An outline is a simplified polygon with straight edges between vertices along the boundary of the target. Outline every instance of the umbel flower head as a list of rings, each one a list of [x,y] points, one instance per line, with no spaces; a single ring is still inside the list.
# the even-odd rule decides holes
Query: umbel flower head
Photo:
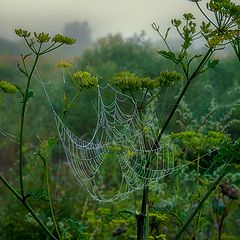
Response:
[[[70,38],[60,34],[56,34],[52,39],[52,42],[56,43],[60,43],[68,45],[73,45],[76,41],[76,39]]]
[[[116,86],[122,89],[123,90],[139,90],[140,88],[144,89],[152,89],[157,88],[159,87],[159,83],[157,80],[149,78],[141,78],[137,76],[133,73],[127,72],[122,72],[115,74],[110,81],[111,84]]]
[[[162,88],[167,87],[171,87],[175,83],[181,81],[183,78],[182,74],[179,73],[175,71],[163,71],[165,72],[161,72],[160,75],[157,79],[159,82],[159,87]]]
[[[121,72],[116,74],[111,78],[110,82],[111,84],[116,86],[122,89],[123,90],[128,90],[133,89],[131,90],[136,90],[142,87],[142,82],[140,78],[138,77],[133,73],[127,72]]]
[[[88,89],[92,87],[96,87],[98,83],[98,81],[96,77],[90,76],[92,75],[88,72],[84,71],[78,71],[73,74],[73,79],[77,86],[80,90]]]
[[[37,40],[37,42],[41,43],[48,42],[50,42],[48,41],[52,38],[49,36],[50,35],[43,32],[39,33],[34,32],[34,35]]]
[[[62,61],[58,63],[57,66],[59,68],[70,68],[72,65],[72,63],[64,61]]]
[[[31,33],[26,30],[19,29],[15,29],[16,36],[17,35],[20,37],[27,38],[31,36]]]
[[[30,39],[35,42],[35,41],[39,43],[45,43],[50,41],[51,39],[53,43],[56,43],[68,45],[73,45],[76,41],[77,40],[60,34],[56,34],[56,35],[52,37],[47,33],[42,32],[38,33],[34,32],[34,35],[35,39]],[[19,29],[15,29],[15,32],[18,36],[26,39],[30,37],[31,36],[31,32],[26,31],[28,30]]]
[[[153,79],[149,78],[141,78],[132,73],[128,72],[121,72],[113,76],[111,80],[110,81],[111,84],[116,86],[122,89],[123,90],[139,90],[140,88],[145,89],[152,89],[168,87],[172,86],[175,82],[179,81],[183,78],[181,74],[176,72],[177,71],[167,71],[165,72],[161,72],[159,77]]]
[[[5,93],[13,94],[17,92],[17,90],[16,86],[11,83],[4,80],[1,80],[0,83],[0,89]]]

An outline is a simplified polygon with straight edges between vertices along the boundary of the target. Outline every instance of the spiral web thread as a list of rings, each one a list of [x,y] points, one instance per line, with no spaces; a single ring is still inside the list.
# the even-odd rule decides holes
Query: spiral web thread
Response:
[[[209,152],[193,160],[183,164],[175,166],[175,140],[169,140],[165,137],[161,138],[160,142],[156,142],[156,138],[162,121],[162,115],[166,100],[168,91],[167,91],[162,103],[157,104],[163,108],[160,115],[160,119],[158,119],[154,110],[150,120],[144,121],[139,114],[135,101],[129,96],[119,92],[110,85],[103,87],[98,85],[98,95],[97,124],[92,139],[88,141],[79,138],[66,126],[55,110],[48,94],[46,87],[52,80],[44,83],[38,71],[34,76],[41,84],[53,113],[59,136],[61,142],[70,167],[78,182],[83,186],[93,199],[102,202],[118,202],[127,198],[133,192],[142,188],[146,185],[182,168],[222,148],[224,144],[215,148]],[[111,176],[117,175],[118,179],[118,185],[111,188],[110,184],[113,180],[104,178],[106,172],[104,168],[113,162],[118,165],[118,169],[112,169]],[[187,128],[192,129],[204,122],[208,115],[208,114],[201,119]],[[112,94],[111,100],[107,99],[105,92],[110,89]],[[232,106],[237,106],[240,104],[234,104],[220,107],[224,108]],[[197,107],[202,107],[202,105],[193,105]],[[58,166],[60,170],[61,161]],[[108,190],[113,188],[113,191]]]
[[[156,144],[156,131],[153,122],[156,116],[152,116],[151,120],[144,122],[141,118],[137,105],[131,97],[117,91],[112,86],[108,85],[105,87],[98,86],[98,118],[95,131],[91,140],[89,141],[82,140],[69,130],[60,118],[54,109],[53,110],[55,120],[59,136],[61,141],[68,161],[73,173],[78,181],[95,200],[109,202],[121,201],[128,197],[130,193],[139,189],[150,182],[161,178],[173,171],[174,167],[174,152],[173,145],[167,141],[163,141]],[[104,172],[106,167],[113,161],[117,161],[118,169],[116,174],[120,177],[117,193],[106,195],[105,190]],[[110,89],[112,93],[113,97],[107,105],[103,98],[102,92]]]

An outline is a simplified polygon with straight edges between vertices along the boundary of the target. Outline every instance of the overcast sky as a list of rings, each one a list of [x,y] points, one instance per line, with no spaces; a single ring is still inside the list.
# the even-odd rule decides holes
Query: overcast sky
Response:
[[[151,28],[151,23],[155,22],[161,25],[165,29],[169,23],[170,19],[177,16],[180,17],[183,12],[189,12],[198,13],[195,4],[187,0],[0,0],[0,37],[15,39],[14,29],[19,27],[37,31],[46,31],[52,33],[56,33],[61,32],[65,24],[74,21],[82,21],[87,20],[93,31],[93,37],[96,38],[107,34],[121,32],[125,37],[130,36],[136,33],[140,33],[142,29],[146,32],[148,37],[153,37],[157,35]],[[204,1],[199,3],[204,5]]]

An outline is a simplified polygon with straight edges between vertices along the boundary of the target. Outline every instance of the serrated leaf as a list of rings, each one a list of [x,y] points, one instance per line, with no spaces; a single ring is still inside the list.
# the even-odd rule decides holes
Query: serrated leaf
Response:
[[[157,51],[159,54],[166,58],[170,59],[174,59],[175,61],[175,54],[173,52],[167,51]]]
[[[176,57],[175,53],[170,51],[157,51],[160,55],[167,59],[169,59],[176,63],[180,62],[179,61]]]

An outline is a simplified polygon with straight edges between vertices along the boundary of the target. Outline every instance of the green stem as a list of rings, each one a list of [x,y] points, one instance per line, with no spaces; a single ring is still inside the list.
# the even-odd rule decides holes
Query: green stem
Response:
[[[145,236],[146,238],[147,232],[147,227],[146,218],[147,208],[148,194],[149,190],[148,183],[146,180],[143,190],[142,198],[141,211],[136,217],[137,219],[137,240],[143,240]],[[145,149],[147,147],[146,142],[145,134],[143,132],[143,137]],[[140,115],[140,119],[142,122],[142,115],[140,110],[138,108],[139,117]],[[147,168],[149,167],[150,163],[148,160],[145,167]],[[142,108],[141,110],[143,110]],[[143,125],[142,127],[144,127]]]
[[[218,28],[218,26],[213,22],[211,20],[205,13],[202,9],[198,3],[197,1],[196,4],[198,8],[200,11],[204,16],[214,27]]]
[[[51,198],[50,188],[49,181],[49,171],[47,163],[44,160],[45,164],[44,163],[45,167],[45,171],[46,185],[48,198],[50,211],[51,213],[52,218],[55,230],[56,230],[57,234],[59,239],[61,240],[61,235],[56,221],[54,212],[52,203]]]
[[[79,90],[76,94],[72,99],[71,102],[67,105],[67,109],[65,110],[64,111],[64,115],[68,112],[72,104],[80,94],[81,91]]]
[[[147,210],[148,192],[149,190],[148,185],[145,185],[143,190],[142,199],[141,212],[136,216],[137,218],[137,240],[143,240],[145,235],[147,226],[145,226],[145,221]]]
[[[52,47],[56,44],[53,44],[52,46],[40,53],[38,54],[41,55],[42,55],[50,52],[62,46],[63,45],[65,44],[63,43],[62,43],[54,47]]]
[[[159,142],[162,136],[171,120],[175,112],[178,107],[178,106],[186,92],[191,82],[199,73],[205,64],[206,62],[212,54],[213,53],[213,49],[211,48],[210,47],[202,60],[191,76],[188,78],[186,83],[175,104],[166,121],[157,138],[156,137],[155,146],[156,149],[159,145]]]
[[[28,76],[27,80],[27,84],[24,96],[23,97],[23,102],[21,114],[20,130],[19,145],[19,164],[20,182],[21,194],[23,199],[25,199],[23,181],[23,175],[22,171],[23,159],[23,140],[24,124],[25,118],[26,106],[28,99],[29,89],[32,76],[38,61],[40,55],[39,55],[41,48],[42,44],[40,44],[38,51],[36,54],[34,62],[30,73]]]
[[[191,76],[190,78],[187,78],[187,82],[178,98],[176,103],[173,108],[158,136],[155,143],[154,147],[157,148],[159,144],[160,139],[162,136],[174,114],[179,104],[186,92],[189,86],[191,81],[197,76],[199,72],[205,64],[207,60],[208,60],[212,53],[212,48],[210,48],[207,52],[202,60]],[[147,183],[143,190],[142,199],[141,212],[136,216],[137,218],[137,240],[143,240],[144,234],[145,217],[147,208],[148,194],[148,183]],[[146,167],[148,167],[149,163],[148,164],[147,162]]]
[[[202,198],[198,205],[194,210],[190,216],[184,224],[180,231],[178,233],[175,239],[176,240],[180,239],[182,235],[186,230],[187,228],[193,220],[194,218],[199,212],[203,206],[205,202],[212,193],[216,188],[220,182],[227,173],[229,169],[230,163],[232,159],[230,159],[226,164],[222,170],[221,174],[219,176],[212,184],[209,188],[207,192]]]
[[[53,235],[47,228],[40,218],[39,218],[35,212],[31,207],[26,201],[26,198],[24,198],[19,194],[18,193],[12,185],[5,179],[1,173],[0,174],[0,179],[3,183],[13,194],[23,205],[29,212],[31,215],[36,221],[42,229],[50,238],[50,239],[57,240]]]

